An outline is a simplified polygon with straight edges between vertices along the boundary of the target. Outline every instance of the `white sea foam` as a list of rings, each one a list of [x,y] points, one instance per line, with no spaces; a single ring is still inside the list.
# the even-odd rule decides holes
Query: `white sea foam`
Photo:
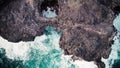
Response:
[[[47,7],[47,11],[43,10],[42,12],[42,16],[48,18],[53,18],[57,16],[56,11],[56,10],[51,11],[51,8]]]
[[[120,52],[120,14],[114,19],[113,24],[116,29],[117,29],[117,33],[115,37],[113,38],[114,42],[114,43],[111,48],[112,48],[112,50],[110,54],[108,59],[106,59],[102,58],[102,61],[106,64],[106,68],[112,68],[112,67],[115,62],[115,60],[116,60],[120,59],[120,55],[119,57],[118,52]]]
[[[56,31],[50,28],[45,29],[51,34],[45,35],[47,34],[45,34],[41,36],[36,37],[34,41],[32,42],[23,42],[15,43],[9,42],[1,37],[0,38],[0,48],[4,48],[6,50],[6,54],[8,58],[12,59],[16,59],[20,60],[18,59],[24,60],[24,64],[27,65],[27,68],[97,68],[97,66],[93,63],[95,62],[88,62],[83,60],[79,60],[73,61],[71,58],[71,56],[65,55],[63,53],[63,49],[62,51],[60,47],[59,46],[59,40],[61,35]],[[51,31],[48,30],[50,29]]]

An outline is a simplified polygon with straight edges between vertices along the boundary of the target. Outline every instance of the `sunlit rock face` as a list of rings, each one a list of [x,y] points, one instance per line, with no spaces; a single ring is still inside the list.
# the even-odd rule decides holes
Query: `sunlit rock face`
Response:
[[[0,67],[3,68],[89,68],[87,67],[92,68],[97,68],[97,65],[92,61],[93,62],[88,62],[82,59],[75,61],[72,60],[70,55],[64,55],[63,51],[59,46],[59,41],[61,34],[61,32],[59,31],[57,31],[52,27],[49,26],[45,28],[46,32],[45,31],[44,35],[36,37],[34,41],[30,42],[23,42],[15,43],[9,42],[1,37],[0,36],[0,41],[3,43],[0,43]]]
[[[103,62],[101,61],[101,57],[106,58],[109,56],[111,49],[112,37],[114,33],[114,29],[112,23],[115,16],[115,14],[111,8],[111,7],[113,0],[108,3],[107,4],[107,0],[103,1],[97,0],[53,0],[11,0],[11,1],[3,6],[0,11],[0,34],[1,36],[9,41],[13,42],[28,41],[33,41],[37,35],[38,36],[43,35],[46,26],[50,26],[55,27],[55,29],[62,31],[62,35],[60,38],[60,43],[59,41],[60,46],[64,51],[65,54],[69,55],[73,55],[81,58],[88,61],[95,61],[99,68],[104,68],[105,66]],[[48,7],[52,9],[53,8],[54,9],[52,12],[48,10],[47,6]],[[3,1],[3,4],[0,3],[0,5],[2,5],[8,1],[6,1],[0,0],[1,1]],[[48,12],[48,14],[45,13]]]

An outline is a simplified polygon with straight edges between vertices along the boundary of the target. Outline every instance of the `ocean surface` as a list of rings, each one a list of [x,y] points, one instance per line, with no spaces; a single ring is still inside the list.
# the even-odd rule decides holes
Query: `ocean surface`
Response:
[[[29,42],[25,42],[21,41],[22,42],[16,43],[10,42],[6,40],[1,37],[0,38],[0,68],[98,68],[96,64],[93,62],[89,62],[82,60],[84,59],[73,61],[71,58],[72,55],[64,55],[64,51],[60,48],[59,43],[60,38],[62,33],[61,31],[56,31],[55,28],[51,27],[52,26],[47,26],[43,35],[41,36],[37,36],[34,41]],[[114,38],[115,41],[113,45],[112,46],[112,50],[110,55],[108,59],[102,59],[106,66],[106,68],[120,68],[120,16],[119,14],[113,22],[113,25],[116,27],[117,33],[115,37]],[[52,16],[47,16],[50,17]]]
[[[32,42],[22,42],[22,41],[18,43],[15,43],[9,42],[1,37],[0,38],[0,56],[4,54],[7,58],[12,60],[13,62],[15,59],[15,62],[14,63],[10,62],[10,60],[5,60],[3,59],[4,63],[5,62],[2,66],[3,67],[5,67],[5,65],[9,64],[9,66],[13,64],[13,66],[15,68],[97,68],[97,66],[93,63],[95,62],[88,62],[81,59],[82,60],[78,60],[74,61],[71,59],[71,55],[64,55],[64,51],[59,47],[59,40],[62,33],[63,32],[57,31],[53,28],[54,27],[48,26],[45,29],[45,31],[44,35],[36,37],[34,41]],[[16,61],[21,61],[21,63],[17,62]],[[1,63],[2,63],[1,59],[0,62]],[[10,64],[8,63],[12,63],[12,64]]]
[[[117,15],[113,22],[113,24],[117,31],[116,36],[113,38],[114,42],[114,43],[111,48],[112,48],[112,50],[108,59],[102,59],[105,64],[106,64],[106,68],[120,68],[120,14],[118,15]]]

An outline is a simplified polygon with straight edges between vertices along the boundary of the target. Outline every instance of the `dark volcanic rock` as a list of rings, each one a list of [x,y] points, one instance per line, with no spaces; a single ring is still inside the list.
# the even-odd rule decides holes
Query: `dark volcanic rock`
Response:
[[[29,41],[34,40],[34,37],[40,35],[42,35],[44,30],[44,27],[48,25],[56,26],[54,25],[56,25],[54,19],[51,20],[40,17],[40,13],[38,9],[40,9],[40,7],[39,7],[41,4],[41,0],[31,1],[33,0],[17,0],[10,2],[7,6],[0,11],[0,35],[2,36],[6,39],[10,41],[17,42],[22,40],[25,41]],[[55,24],[52,24],[53,23]]]
[[[81,1],[83,0],[79,0],[73,1],[75,0],[71,0],[67,1],[67,4],[63,4],[63,6],[61,8],[61,13],[59,15],[60,17],[59,22],[63,22],[61,23],[59,23],[59,25],[63,31],[63,34],[61,38],[60,43],[61,48],[65,50],[65,54],[74,55],[78,57],[80,57],[88,61],[92,61],[94,60],[98,66],[100,68],[104,68],[105,66],[103,62],[102,62],[100,58],[102,57],[104,58],[108,58],[111,50],[111,46],[112,36],[114,34],[114,30],[112,24],[113,18],[114,20],[114,15],[111,9],[105,5],[101,4],[99,1],[95,0],[87,0]],[[98,60],[99,58],[99,62],[97,61],[95,61]],[[64,29],[63,27],[64,25]]]
[[[8,3],[4,5],[3,4],[4,3],[8,2],[6,1],[0,0],[3,3],[0,3],[0,5],[3,5],[3,6],[0,10],[0,35],[4,38],[10,41],[14,42],[25,41],[29,41],[34,40],[35,36],[39,36],[42,35],[46,26],[51,26],[55,27],[63,32],[62,36],[60,40],[60,47],[65,50],[65,54],[74,55],[88,61],[95,61],[99,68],[104,68],[104,64],[102,63],[100,58],[102,57],[107,59],[111,50],[111,43],[113,42],[112,39],[114,33],[114,29],[112,23],[115,16],[115,14],[119,13],[118,7],[119,9],[119,3],[117,1],[111,0],[107,1],[109,0],[58,0],[58,2],[55,0],[12,0]],[[41,12],[42,10],[47,8],[46,6],[54,7],[54,9],[56,9],[58,16],[55,18],[48,19],[41,16]],[[54,3],[50,4],[50,1],[54,1]],[[43,3],[46,3],[46,5],[41,4]],[[47,2],[42,2],[45,1]],[[112,12],[114,11],[115,13]]]
[[[114,12],[116,14],[120,13],[120,0],[98,0],[100,3],[101,4],[105,5],[106,7],[111,8]]]

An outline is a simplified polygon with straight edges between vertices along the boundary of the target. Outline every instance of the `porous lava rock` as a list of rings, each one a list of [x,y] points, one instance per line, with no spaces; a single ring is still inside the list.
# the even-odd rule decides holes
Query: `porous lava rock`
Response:
[[[112,38],[114,36],[115,30],[112,24],[114,17],[115,19],[115,14],[118,14],[120,11],[118,10],[120,1],[118,0],[0,0],[0,34],[1,36],[9,41],[13,42],[26,41],[30,41],[34,40],[35,37],[38,36],[42,35],[44,32],[44,28],[47,26],[52,26],[56,28],[56,30],[60,30],[62,31],[62,35],[60,41],[60,47],[64,50],[65,54],[69,55],[73,55],[77,57],[79,57],[87,61],[95,61],[98,66],[98,68],[104,68],[105,66],[103,62],[101,60],[102,56],[104,58],[108,58],[111,50],[111,44],[113,43]],[[55,9],[58,16],[54,18],[45,18],[41,16],[42,10],[46,10],[47,6],[52,7]]]

